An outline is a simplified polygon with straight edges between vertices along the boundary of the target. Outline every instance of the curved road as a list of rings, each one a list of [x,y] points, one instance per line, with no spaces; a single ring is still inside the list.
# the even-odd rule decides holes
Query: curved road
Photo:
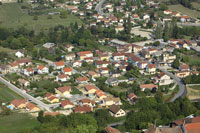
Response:
[[[179,86],[179,91],[170,101],[170,102],[174,102],[177,98],[186,96],[187,92],[186,86],[182,83],[181,79],[176,76],[170,72],[169,72],[164,69],[158,67],[158,69],[159,69],[163,72],[169,76],[173,79],[175,80],[175,81]]]
[[[105,1],[106,0],[102,0],[96,5],[95,10],[99,13],[97,14],[102,14],[103,13],[101,7],[102,9],[102,6]]]

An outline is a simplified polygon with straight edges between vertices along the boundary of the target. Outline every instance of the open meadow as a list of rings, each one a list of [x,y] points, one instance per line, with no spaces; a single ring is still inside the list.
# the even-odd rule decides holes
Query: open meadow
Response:
[[[74,23],[76,22],[79,24],[81,24],[81,20],[77,17],[68,13],[67,18],[62,19],[61,17],[60,19],[60,15],[52,15],[52,19],[48,19],[48,12],[55,12],[59,10],[57,9],[48,9],[40,10],[41,12],[45,12],[44,14],[40,15],[38,15],[37,20],[34,20],[34,16],[29,15],[28,12],[29,10],[20,8],[23,5],[16,3],[9,3],[1,5],[0,6],[0,27],[15,29],[16,29],[23,26],[28,29],[31,30],[35,30],[36,32],[37,33],[41,31],[47,31],[50,27],[54,27],[58,25],[69,26],[70,23]]]
[[[183,6],[179,4],[177,5],[172,5],[168,6],[169,9],[173,11],[176,11],[189,16],[195,18],[199,17],[200,15],[200,11],[192,10]]]

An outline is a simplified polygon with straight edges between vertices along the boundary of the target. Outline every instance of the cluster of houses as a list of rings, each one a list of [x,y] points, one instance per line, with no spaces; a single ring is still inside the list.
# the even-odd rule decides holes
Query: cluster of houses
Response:
[[[153,125],[148,129],[143,133],[162,133],[166,132],[175,133],[198,133],[200,130],[200,118],[199,116],[193,117],[195,116],[188,116],[188,117],[181,119],[176,120],[170,123],[169,126],[163,126],[163,127],[161,126],[157,127],[154,125]]]
[[[40,110],[40,108],[36,105],[33,103],[27,101],[27,99],[15,99],[11,101],[10,105],[8,105],[8,108],[13,110],[14,109],[24,109],[28,112],[39,112]]]

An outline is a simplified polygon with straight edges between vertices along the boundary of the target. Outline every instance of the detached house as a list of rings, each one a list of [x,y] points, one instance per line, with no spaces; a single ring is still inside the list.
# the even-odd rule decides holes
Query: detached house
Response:
[[[141,84],[140,87],[141,91],[145,91],[145,89],[150,89],[152,92],[153,89],[157,90],[158,86],[159,85],[149,84]]]
[[[156,72],[156,65],[154,64],[148,64],[146,68],[146,71],[150,74],[155,74]]]
[[[100,76],[99,74],[93,71],[89,71],[88,74],[91,78],[96,78]]]
[[[59,99],[53,94],[48,92],[44,95],[44,99],[50,102],[51,103],[55,103],[59,102]]]
[[[103,101],[103,105],[106,106],[110,106],[114,104],[117,105],[122,105],[122,104],[120,100],[120,98],[106,97],[108,98],[104,98]]]
[[[113,55],[113,59],[114,61],[118,61],[125,60],[125,55],[121,53],[114,53]]]
[[[108,96],[101,90],[97,90],[95,93],[97,98],[101,99],[102,100]]]
[[[17,63],[20,67],[24,66],[28,66],[32,64],[32,63],[31,59],[25,58],[24,59],[16,60],[15,63]]]
[[[111,63],[108,61],[95,61],[95,66],[98,68],[106,67]]]
[[[56,81],[66,82],[67,81],[70,79],[66,74],[61,74],[57,76],[56,77]]]
[[[71,90],[71,86],[66,86],[62,87],[59,87],[59,88],[54,91],[61,96],[66,96],[70,94]]]
[[[179,71],[175,72],[175,75],[180,78],[182,78],[186,77],[190,75],[190,71],[186,71],[188,70],[184,71]]]
[[[55,69],[61,69],[65,67],[65,65],[64,61],[59,61],[61,62],[56,62],[54,66]]]
[[[62,69],[62,72],[67,75],[72,75],[72,68],[70,67],[66,67]]]
[[[86,85],[85,86],[85,90],[86,90],[88,94],[93,94],[98,90],[96,86],[88,84]]]
[[[83,52],[78,52],[77,55],[79,59],[79,60],[83,61],[85,58],[89,57],[93,57],[93,53],[90,51],[81,51]]]
[[[161,72],[161,74],[160,72],[158,76],[153,78],[153,80],[154,82],[159,84],[159,86],[165,85],[169,85],[169,84],[173,83],[173,80],[171,80],[170,76],[166,75],[165,73]]]
[[[75,107],[74,110],[75,113],[85,113],[93,111],[93,107],[90,107],[86,105],[81,106],[79,105]]]
[[[94,107],[95,105],[95,101],[85,98],[86,99],[83,99],[79,100],[79,104],[82,106],[86,105],[90,107]]]
[[[135,103],[137,99],[137,97],[134,93],[130,93],[128,96],[128,98],[127,98],[130,103]]]
[[[20,109],[21,108],[25,108],[27,103],[27,100],[25,99],[13,99],[15,100],[11,101],[11,106],[14,108]]]
[[[109,109],[109,114],[110,112],[111,116],[116,117],[121,117],[126,115],[125,111],[121,109],[120,108],[120,107],[116,105],[112,105]]]
[[[49,69],[46,67],[42,65],[38,66],[37,70],[38,68],[38,73],[41,74],[49,73]]]
[[[25,74],[23,75],[29,76],[33,74],[34,74],[34,69],[32,68],[27,68],[25,69],[24,69],[23,73]]]
[[[34,104],[33,103],[30,103],[26,104],[26,107],[27,111],[32,112],[36,112],[40,111],[40,108]]]
[[[88,83],[89,79],[86,77],[78,77],[76,80],[77,83],[84,84]]]
[[[76,58],[75,54],[71,53],[73,54],[69,54],[65,56],[66,61],[71,61],[75,60],[75,56]]]
[[[73,67],[81,67],[82,65],[82,61],[74,61],[72,64]]]
[[[61,101],[61,107],[65,109],[70,109],[74,107],[73,103],[69,100],[65,100]]]
[[[71,52],[74,48],[75,47],[69,44],[67,44],[66,43],[65,48],[68,52]]]
[[[190,69],[189,65],[185,64],[181,64],[179,67],[179,71],[189,71]]]

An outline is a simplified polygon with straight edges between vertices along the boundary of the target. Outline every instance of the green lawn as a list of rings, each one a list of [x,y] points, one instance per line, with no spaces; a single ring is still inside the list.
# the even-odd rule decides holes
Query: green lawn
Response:
[[[183,14],[190,16],[194,18],[196,18],[200,16],[200,12],[195,10],[192,10],[183,6],[179,4],[177,5],[172,5],[168,6],[170,10],[175,11],[181,12]]]
[[[31,117],[31,116],[27,114],[15,113],[10,114],[12,115],[4,116],[0,116],[0,133],[19,133],[23,130],[27,128],[32,128],[38,125],[39,125],[39,123],[36,119]]]
[[[79,18],[73,15],[69,14],[68,15],[66,19],[62,19],[58,16],[60,15],[55,15],[51,16],[54,18],[50,19],[47,19],[48,15],[47,14],[38,16],[38,20],[33,20],[33,16],[28,15],[28,11],[26,10],[21,9],[21,5],[17,3],[7,3],[9,4],[4,4],[1,6],[0,7],[0,26],[3,27],[7,28],[11,28],[15,29],[23,26],[28,29],[33,30],[35,30],[37,34],[40,31],[47,31],[50,27],[54,27],[58,25],[69,26],[69,25],[72,21],[72,23],[78,22],[78,24],[81,24],[81,22]],[[49,10],[50,9],[42,11],[43,12],[56,11],[59,9],[53,9]]]
[[[5,102],[9,102],[13,100],[14,99],[21,99],[24,97],[22,97],[11,90],[7,87],[1,83],[0,84],[0,101]]]

